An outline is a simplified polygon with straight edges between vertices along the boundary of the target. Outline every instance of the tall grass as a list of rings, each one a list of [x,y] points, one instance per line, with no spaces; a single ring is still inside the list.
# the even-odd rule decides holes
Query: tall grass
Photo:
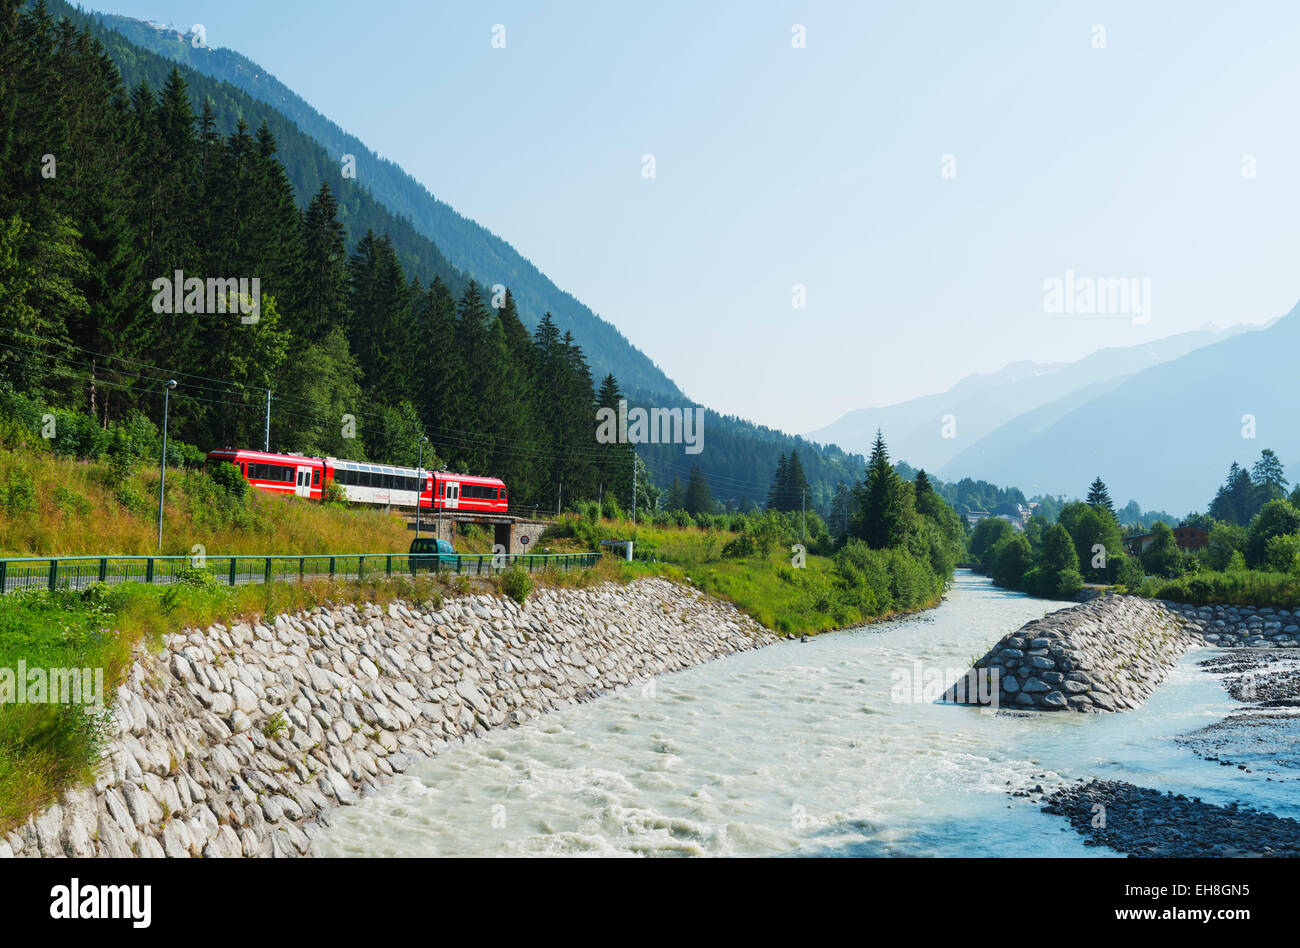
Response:
[[[1216,604],[1266,606],[1278,608],[1300,608],[1300,577],[1295,574],[1254,570],[1235,570],[1226,572],[1202,572],[1175,579],[1149,577],[1137,591],[1143,597],[1163,599],[1196,605]]]
[[[83,462],[41,453],[0,451],[0,556],[144,555],[157,553],[157,504],[159,473],[157,467],[133,466],[115,473],[107,462]],[[350,552],[406,552],[412,535],[402,517],[379,510],[326,506],[303,498],[279,496],[251,490],[242,498],[230,495],[199,469],[168,469],[164,513],[164,554],[189,554],[196,543],[215,555]]]
[[[785,635],[810,634],[867,623],[934,605],[941,599],[951,577],[937,577],[923,561],[902,550],[869,550],[857,542],[831,555],[806,554],[803,567],[795,567],[792,547],[800,538],[793,521],[766,520],[763,529],[776,524],[776,533],[758,538],[751,553],[736,555],[734,542],[745,530],[635,524],[626,519],[610,520],[569,516],[543,535],[544,548],[560,552],[597,548],[602,539],[634,539],[635,563],[621,563],[619,578],[657,574],[677,581],[687,580],[703,591],[731,602],[765,626]]]

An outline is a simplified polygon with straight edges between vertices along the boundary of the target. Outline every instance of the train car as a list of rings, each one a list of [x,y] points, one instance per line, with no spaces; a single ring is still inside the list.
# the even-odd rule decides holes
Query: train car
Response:
[[[242,449],[221,449],[208,452],[207,458],[211,462],[225,462],[233,464],[254,488],[272,493],[291,494],[316,499],[322,498],[327,472],[323,459],[294,454],[278,454]]]
[[[432,500],[433,509],[467,510],[505,514],[509,508],[506,486],[500,479],[442,472],[437,472],[433,475],[436,487]]]
[[[457,510],[505,514],[509,508],[505,482],[495,478],[415,469],[329,457],[314,458],[293,454],[277,454],[239,449],[225,449],[208,452],[209,461],[233,463],[254,488],[274,493],[292,493],[320,500],[329,481],[337,482],[348,502],[372,506],[416,508],[431,510]]]

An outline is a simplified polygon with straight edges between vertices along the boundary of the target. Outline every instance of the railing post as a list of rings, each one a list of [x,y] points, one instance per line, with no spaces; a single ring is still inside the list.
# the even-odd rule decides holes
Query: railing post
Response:
[[[236,585],[237,575],[237,559],[234,555],[229,557],[228,566],[229,584],[232,588]]]
[[[7,561],[0,560],[0,595],[7,593]]]
[[[49,587],[50,591],[55,591],[57,582],[58,561],[57,559],[51,559],[48,580]]]
[[[335,557],[330,555],[329,560],[329,576],[331,580],[334,578],[335,572]]]
[[[364,555],[360,555],[358,558],[358,580],[364,579]]]
[[[153,585],[154,573],[154,557],[147,557],[146,562],[146,584]]]
[[[264,584],[270,584],[272,580],[272,557],[265,557],[264,576]]]
[[[386,562],[386,572],[387,576],[392,577],[392,554],[387,555]]]
[[[107,557],[101,557],[99,563],[99,568],[98,581],[102,583],[106,582],[107,576]]]
[[[299,557],[299,563],[300,583],[305,581],[305,557]]]

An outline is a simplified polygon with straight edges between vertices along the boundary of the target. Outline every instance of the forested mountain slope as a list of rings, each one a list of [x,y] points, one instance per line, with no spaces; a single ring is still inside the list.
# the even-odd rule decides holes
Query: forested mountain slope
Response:
[[[297,142],[286,143],[283,129],[274,126],[290,176],[301,194],[312,194],[328,174],[332,187],[340,183],[341,155],[355,155],[360,177],[345,182],[343,202],[352,190],[370,194],[378,204],[408,223],[414,232],[434,242],[450,263],[488,287],[498,283],[510,286],[525,325],[534,329],[544,312],[550,312],[561,331],[570,331],[583,342],[597,378],[611,372],[629,387],[661,396],[679,397],[677,386],[614,327],[555,284],[507,242],[438,199],[399,166],[379,156],[363,142],[323,116],[264,67],[229,49],[193,45],[192,39],[121,15],[95,15],[100,34],[122,67],[121,43],[107,40],[108,27],[137,47],[165,57],[166,63],[140,61],[140,72],[156,86],[173,61],[245,94],[234,102],[250,116],[249,99],[258,103],[257,118],[245,118],[255,128],[267,105],[299,128],[306,140],[319,146],[318,150],[299,148]],[[409,267],[412,241],[387,227],[375,231],[392,233],[403,262]],[[136,67],[122,68],[129,88],[136,76]],[[359,235],[373,224],[366,222],[355,228],[345,219],[351,233]],[[206,90],[187,71],[186,77],[193,88]]]

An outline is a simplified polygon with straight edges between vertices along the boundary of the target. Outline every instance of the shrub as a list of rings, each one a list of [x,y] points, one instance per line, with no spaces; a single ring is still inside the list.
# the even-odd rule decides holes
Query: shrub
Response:
[[[754,556],[756,552],[756,546],[752,534],[746,532],[738,535],[722,547],[721,556],[725,559],[734,559]]]
[[[241,500],[246,496],[248,489],[248,482],[233,463],[221,462],[210,466],[207,471],[208,477],[227,494],[236,499]],[[327,494],[330,487],[336,488],[341,495],[342,491],[332,479],[327,486]]]
[[[1287,572],[1296,571],[1300,566],[1300,535],[1289,534],[1271,537],[1266,543],[1266,560],[1267,568],[1277,572]]]
[[[56,506],[67,515],[74,514],[84,516],[90,513],[91,507],[90,501],[83,495],[60,485],[55,491],[53,499]]]
[[[502,591],[509,597],[521,605],[523,605],[533,588],[533,581],[530,575],[521,567],[517,565],[508,569],[501,574],[500,581]]]
[[[345,491],[335,480],[331,479],[325,483],[322,493],[322,503],[327,506],[343,508],[347,507],[348,503]]]
[[[31,475],[25,468],[20,465],[10,469],[4,486],[3,497],[3,507],[6,513],[13,515],[33,511],[36,506],[36,491]]]
[[[1055,591],[1056,595],[1063,599],[1072,599],[1079,594],[1083,587],[1083,578],[1077,569],[1061,569],[1056,576],[1056,586]]]
[[[1139,560],[1133,557],[1124,556],[1112,559],[1112,564],[1117,564],[1115,570],[1116,582],[1131,591],[1136,590],[1142,586],[1145,576]]]

